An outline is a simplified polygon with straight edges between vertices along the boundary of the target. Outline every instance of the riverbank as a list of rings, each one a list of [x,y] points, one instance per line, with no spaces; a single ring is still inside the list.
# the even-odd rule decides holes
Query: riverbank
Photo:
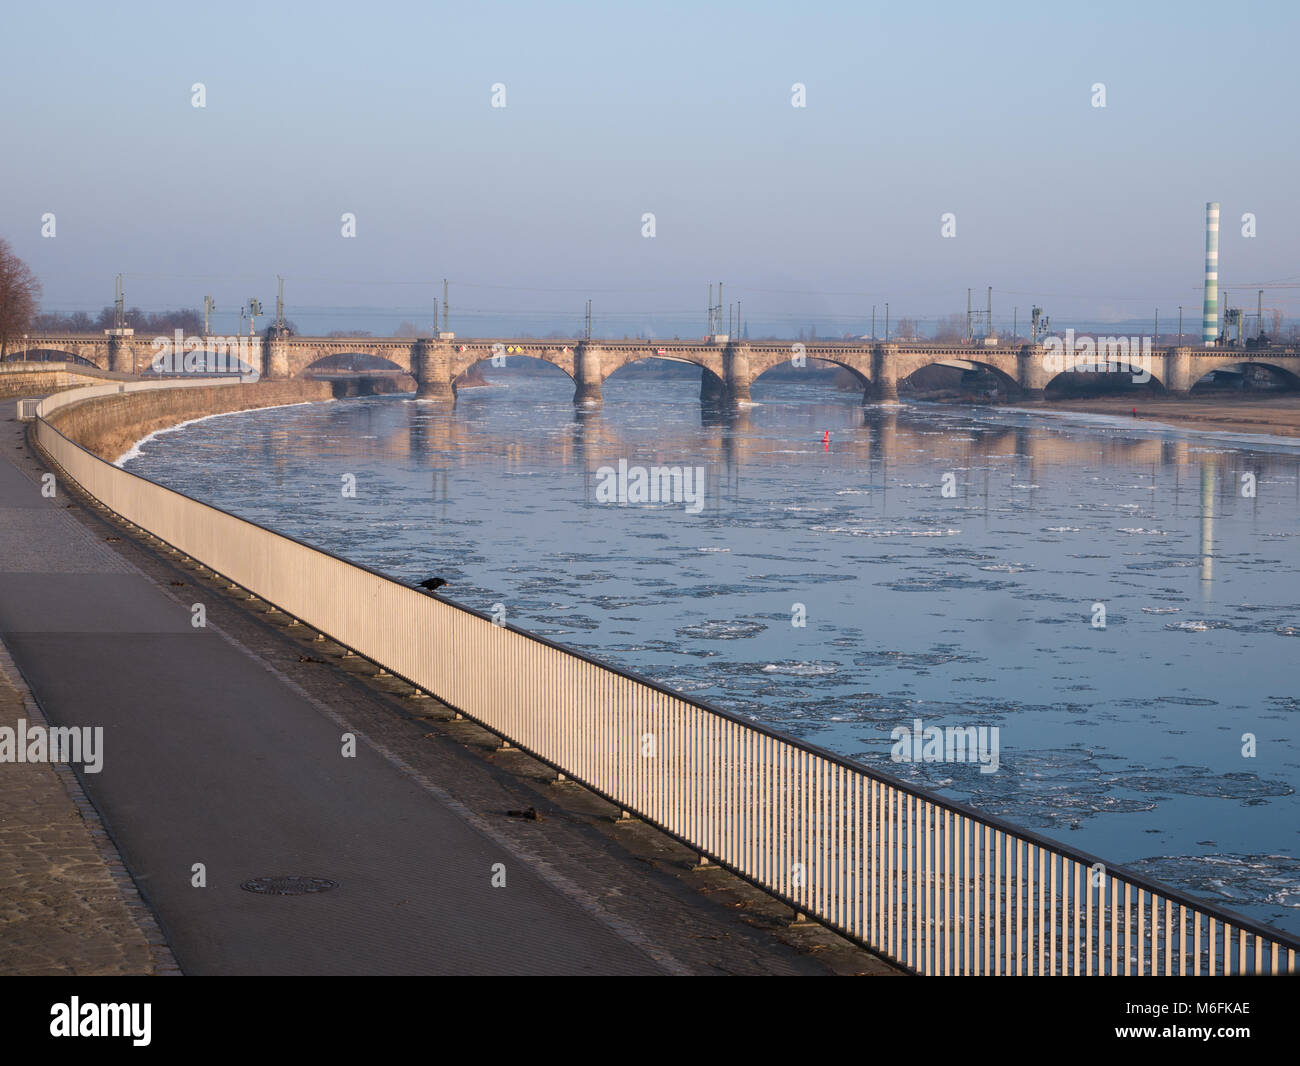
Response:
[[[269,407],[330,400],[334,396],[328,382],[300,380],[139,391],[104,397],[58,409],[50,416],[50,422],[66,436],[101,458],[113,463],[129,452],[137,443],[156,432],[215,415]]]
[[[1063,411],[1130,417],[1135,406],[1138,412],[1133,421],[1136,426],[1148,422],[1171,424],[1194,430],[1300,437],[1300,394],[1289,393],[1270,397],[1215,394],[1190,397],[1145,397],[1136,400],[1130,397],[1100,397],[1084,400],[1061,400],[1017,408],[1039,414]]]

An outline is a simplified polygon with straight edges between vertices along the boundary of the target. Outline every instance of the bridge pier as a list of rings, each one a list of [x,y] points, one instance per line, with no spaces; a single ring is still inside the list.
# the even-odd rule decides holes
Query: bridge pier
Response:
[[[705,368],[701,368],[701,380],[700,403],[707,406],[716,406],[724,403],[726,398],[726,384],[712,372]]]
[[[1166,351],[1164,358],[1164,367],[1163,382],[1169,394],[1182,396],[1188,396],[1194,383],[1191,379],[1191,349],[1187,347],[1172,347]]]
[[[749,361],[750,349],[747,345],[728,343],[723,353],[724,385],[726,403],[734,407],[751,403],[750,389],[752,380],[752,374]]]
[[[108,341],[108,369],[113,372],[128,373],[136,373],[134,342],[132,336],[127,336],[110,334]]]
[[[595,406],[602,404],[603,400],[601,388],[601,349],[584,340],[578,344],[574,354],[574,377],[576,385],[574,397],[574,403],[578,405]]]
[[[874,398],[876,402],[894,404],[898,403],[897,372],[897,346],[892,344],[877,344],[872,351],[872,370],[871,377],[874,387]]]
[[[1044,354],[1042,346],[1037,344],[1023,345],[1017,354],[1017,383],[1022,391],[1022,399],[1029,401],[1041,401],[1045,399],[1045,388],[1050,376],[1044,365]]]
[[[411,347],[410,364],[417,386],[416,399],[449,403],[454,403],[455,393],[450,380],[449,345],[429,338],[421,338]]]
[[[290,377],[289,360],[289,347],[287,342],[284,338],[268,336],[262,348],[263,357],[260,372],[261,379],[269,379],[282,380]]]

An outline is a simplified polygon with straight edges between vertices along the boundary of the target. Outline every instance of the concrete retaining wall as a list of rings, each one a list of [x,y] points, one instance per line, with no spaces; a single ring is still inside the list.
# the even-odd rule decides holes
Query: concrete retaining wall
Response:
[[[70,375],[61,371],[49,371],[47,372],[24,372],[20,373],[0,372],[0,398],[46,394],[67,387],[73,383]]]
[[[333,397],[328,382],[291,380],[286,381],[176,389],[154,389],[96,398],[55,411],[48,417],[52,426],[102,459],[114,462],[138,441],[152,433],[181,422],[216,414],[296,403],[325,401]]]

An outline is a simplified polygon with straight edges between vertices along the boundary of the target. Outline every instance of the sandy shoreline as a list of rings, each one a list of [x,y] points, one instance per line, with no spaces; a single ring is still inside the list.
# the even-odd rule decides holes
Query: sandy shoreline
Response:
[[[1121,397],[1047,402],[1036,404],[1013,405],[1022,410],[1045,414],[1062,411],[1129,417],[1135,405],[1139,414],[1131,420],[1135,426],[1148,422],[1170,424],[1195,430],[1294,437],[1300,437],[1300,395],[1291,393],[1282,396],[1245,398],[1233,396],[1220,396],[1187,398],[1153,397],[1136,400]]]

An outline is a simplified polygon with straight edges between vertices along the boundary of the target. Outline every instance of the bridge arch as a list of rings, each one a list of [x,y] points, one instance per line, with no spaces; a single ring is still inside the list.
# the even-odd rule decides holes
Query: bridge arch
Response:
[[[329,382],[335,398],[353,397],[411,391],[415,385],[409,370],[386,356],[364,351],[331,351],[301,368],[295,376]]]
[[[60,349],[33,346],[25,352],[11,353],[10,358],[20,355],[28,361],[39,362],[55,362],[60,361],[99,368],[99,365],[92,360],[75,353]]]
[[[643,348],[627,351],[605,348],[600,351],[600,381],[606,381],[624,368],[653,361],[662,361],[696,366],[721,381],[722,371],[721,353],[713,350],[696,352],[688,349],[675,348],[670,351],[665,350],[662,354],[658,350]]]
[[[671,364],[675,368],[681,368],[684,372],[691,368],[700,370],[705,376],[714,380],[721,384],[722,380],[721,376],[703,360],[689,355],[669,354],[662,355],[651,353],[619,359],[614,366],[608,367],[607,360],[602,359],[602,382],[606,383],[620,375],[627,376],[627,372],[633,368],[649,369],[655,363]]]
[[[990,361],[973,358],[949,356],[935,359],[921,366],[916,367],[904,376],[900,375],[898,384],[902,387],[906,381],[915,387],[914,376],[935,367],[958,371],[962,373],[981,371],[988,372],[1009,396],[1016,396],[1022,392],[1023,388],[1016,375],[1008,370],[1006,366]],[[957,384],[958,389],[962,388],[960,379]]]
[[[1239,375],[1244,381],[1248,381],[1251,369],[1257,369],[1266,371],[1271,380],[1281,383],[1288,391],[1300,390],[1300,378],[1295,369],[1282,366],[1265,358],[1256,357],[1209,367],[1201,368],[1205,371],[1191,383],[1192,388],[1212,384],[1215,373],[1225,373],[1235,376]]]
[[[404,343],[381,339],[357,338],[342,338],[325,341],[295,337],[287,340],[269,340],[262,349],[270,352],[269,362],[272,366],[281,358],[284,371],[290,377],[301,377],[310,369],[345,369],[349,366],[365,370],[358,362],[364,359],[380,359],[385,365],[374,364],[372,369],[394,371],[412,374],[410,346]]]
[[[751,385],[757,385],[761,381],[767,386],[799,381],[797,375],[803,369],[819,370],[832,369],[847,374],[852,383],[849,387],[834,385],[847,391],[860,391],[864,397],[870,394],[872,382],[868,371],[854,361],[819,354],[807,356],[807,364],[801,368],[791,362],[791,356],[770,362],[754,373]]]
[[[313,373],[342,372],[363,372],[368,370],[409,372],[408,368],[384,356],[359,350],[357,351],[337,351],[321,356],[301,367],[296,376],[302,377]]]
[[[1164,377],[1164,359],[1154,353],[1149,357],[1136,357],[1123,353],[1099,352],[1095,355],[1076,353],[1062,357],[1062,368],[1046,379],[1045,390],[1057,393],[1084,388],[1090,384],[1096,388],[1111,391],[1168,391]]]
[[[675,352],[662,354],[655,352],[633,354],[618,360],[615,366],[607,370],[602,363],[602,389],[613,380],[617,386],[620,375],[626,380],[629,376],[628,371],[635,367],[647,368],[656,363],[669,364],[681,370],[680,377],[683,383],[689,381],[693,389],[698,384],[698,396],[701,403],[712,405],[722,402],[726,391],[724,379],[719,372],[721,367],[716,370],[703,357],[693,357],[692,353]],[[721,362],[715,358],[711,362]]]
[[[559,375],[568,379],[570,384],[574,383],[572,368],[557,359],[548,358],[543,354],[520,351],[504,355],[504,366],[493,366],[492,355],[475,351],[466,353],[450,360],[449,371],[453,390],[458,389],[465,380],[489,371],[518,370],[522,369],[521,363],[526,361],[531,370],[539,370],[538,364],[552,368]],[[553,377],[543,370],[542,375],[546,378]]]

